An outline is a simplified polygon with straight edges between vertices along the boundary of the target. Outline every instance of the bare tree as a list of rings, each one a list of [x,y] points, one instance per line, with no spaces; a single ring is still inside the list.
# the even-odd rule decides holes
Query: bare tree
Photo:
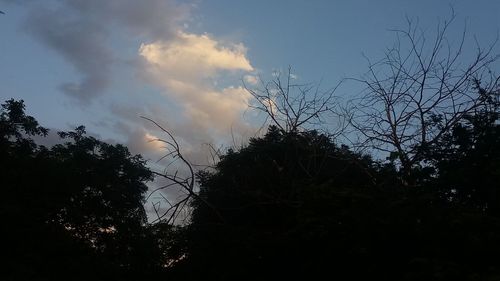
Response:
[[[157,161],[168,160],[168,163],[162,172],[153,171],[153,174],[166,180],[166,184],[156,188],[150,192],[146,199],[147,200],[153,196],[158,195],[162,199],[152,203],[153,209],[156,215],[156,219],[152,223],[160,222],[170,224],[174,224],[178,222],[179,218],[188,218],[191,209],[189,205],[192,199],[198,199],[209,207],[222,219],[219,215],[218,211],[208,202],[199,196],[196,190],[196,172],[192,163],[188,161],[186,157],[181,152],[181,147],[172,133],[152,119],[145,117],[140,117],[149,121],[162,131],[166,135],[165,139],[161,138],[151,139],[150,142],[160,142],[164,144],[167,151],[168,152]],[[180,195],[172,201],[160,192],[169,189],[174,189]],[[169,205],[165,208],[162,208],[162,203]]]
[[[387,49],[384,56],[380,61],[372,62],[368,59],[369,66],[368,73],[361,79],[355,79],[365,84],[365,90],[356,98],[350,101],[347,112],[350,117],[350,123],[362,137],[360,145],[389,153],[391,158],[397,160],[407,181],[411,177],[412,169],[421,163],[425,149],[436,142],[466,115],[484,104],[485,100],[478,92],[477,88],[480,81],[486,90],[495,88],[499,80],[489,68],[497,61],[498,55],[492,55],[496,41],[484,49],[477,42],[473,56],[467,61],[466,48],[466,30],[462,32],[458,44],[453,47],[447,35],[451,24],[456,17],[453,13],[451,18],[437,24],[435,37],[431,40],[415,22],[407,18],[407,29],[394,31],[397,37],[394,46]]]
[[[333,114],[337,118],[336,111],[337,101],[334,93],[341,83],[330,89],[324,91],[320,89],[321,84],[314,84],[310,83],[302,84],[296,83],[296,80],[289,67],[284,79],[281,72],[275,72],[273,81],[265,82],[261,79],[259,87],[252,88],[244,83],[244,88],[254,97],[253,102],[250,107],[264,113],[266,117],[266,125],[269,120],[271,124],[276,126],[281,130],[285,132],[294,132],[305,128],[310,129],[319,127],[325,128],[327,115]],[[338,125],[335,129],[335,134],[338,134],[344,126],[343,119],[338,119]],[[332,120],[327,121],[332,122]]]

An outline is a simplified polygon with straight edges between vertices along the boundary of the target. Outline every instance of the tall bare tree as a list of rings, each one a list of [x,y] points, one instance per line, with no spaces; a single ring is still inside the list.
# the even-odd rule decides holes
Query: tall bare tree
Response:
[[[354,79],[364,84],[365,88],[358,97],[350,101],[348,109],[351,124],[362,137],[360,145],[388,153],[392,159],[397,161],[408,184],[414,167],[422,164],[423,156],[426,148],[436,142],[466,115],[485,104],[485,97],[478,92],[479,86],[487,92],[497,86],[499,79],[491,69],[499,57],[493,54],[496,41],[484,49],[475,40],[475,49],[471,57],[466,48],[466,29],[462,32],[456,45],[452,44],[448,34],[455,17],[453,13],[449,20],[439,22],[432,38],[419,27],[418,23],[407,18],[407,28],[395,30],[396,38],[394,46],[386,50],[385,55],[381,60],[373,62],[368,59],[368,73],[361,79]]]

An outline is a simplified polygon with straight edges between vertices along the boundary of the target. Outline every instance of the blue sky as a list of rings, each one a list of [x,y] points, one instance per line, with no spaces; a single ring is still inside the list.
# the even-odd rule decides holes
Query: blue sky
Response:
[[[165,102],[165,110],[183,110],[173,101],[157,93],[163,91],[155,84],[137,80],[141,70],[127,68],[127,64],[136,59],[141,44],[168,37],[176,29],[199,35],[207,34],[220,45],[242,44],[246,50],[244,55],[253,68],[252,73],[266,77],[274,70],[292,66],[296,74],[304,81],[318,82],[321,78],[324,84],[334,84],[343,77],[357,77],[366,71],[366,62],[362,54],[374,59],[381,56],[384,49],[394,41],[394,34],[388,29],[405,27],[405,16],[419,20],[421,26],[432,30],[439,19],[449,17],[451,5],[458,16],[451,32],[460,33],[466,23],[469,35],[476,35],[479,41],[486,44],[494,40],[500,29],[500,2],[494,0],[472,1],[260,1],[166,1],[156,0],[144,1],[132,8],[144,10],[162,8],[153,17],[165,16],[166,20],[154,19],[142,25],[137,23],[133,28],[155,29],[161,24],[170,25],[165,32],[152,35],[146,32],[129,34],[130,30],[122,30],[120,35],[114,35],[124,20],[115,22],[98,19],[104,17],[122,16],[119,11],[105,15],[116,6],[103,8],[104,15],[95,15],[95,23],[90,19],[76,20],[76,24],[89,25],[85,27],[75,29],[75,33],[83,31],[99,33],[101,28],[106,29],[106,34],[96,34],[107,42],[99,42],[116,55],[112,66],[106,61],[96,68],[101,72],[106,72],[106,86],[95,88],[96,93],[81,94],[91,97],[83,103],[61,90],[61,84],[82,82],[85,76],[68,53],[55,46],[58,42],[47,42],[40,34],[58,25],[42,22],[59,17],[70,18],[86,17],[99,9],[106,2],[116,2],[118,6],[134,6],[133,1],[87,1],[92,7],[63,4],[67,2],[86,2],[57,0],[41,1],[23,1],[1,0],[1,8],[7,13],[0,18],[1,49],[0,60],[0,80],[3,99],[11,97],[24,99],[33,113],[49,127],[64,128],[80,123],[86,124],[91,130],[104,135],[106,130],[94,125],[103,119],[116,117],[104,108],[118,104],[123,106],[153,103],[158,106]],[[223,69],[217,74],[217,83],[239,87],[238,82],[246,73]],[[67,43],[79,35],[73,35],[58,43]],[[48,24],[46,29],[32,26]],[[39,13],[44,15],[35,20],[29,18],[38,17]],[[134,13],[124,8],[123,13]],[[86,10],[79,15],[78,9]]]
[[[367,71],[367,63],[363,55],[375,60],[394,42],[394,28],[405,28],[406,16],[415,21],[432,36],[438,22],[450,17],[452,6],[457,17],[448,34],[451,41],[457,40],[466,25],[469,42],[473,42],[473,35],[484,47],[494,41],[500,30],[500,0],[415,1],[405,0],[346,0],[328,1],[268,0],[264,1],[202,0],[190,1],[154,0],[0,0],[0,9],[6,13],[0,16],[0,99],[5,100],[11,98],[24,99],[29,112],[49,128],[68,130],[82,123],[92,133],[105,139],[126,144],[132,151],[153,159],[162,153],[161,148],[146,141],[162,134],[138,116],[143,115],[154,118],[171,130],[179,139],[187,154],[198,162],[206,161],[206,142],[218,145],[242,142],[257,131],[257,119],[248,107],[251,98],[242,87],[242,80],[252,82],[256,76],[268,80],[273,72],[291,67],[301,82],[321,82],[324,87],[331,87],[343,78],[360,76]],[[348,97],[360,90],[360,85],[348,82],[339,91],[339,95]],[[472,54],[474,45],[467,45],[466,53]],[[494,51],[500,53],[499,44]]]

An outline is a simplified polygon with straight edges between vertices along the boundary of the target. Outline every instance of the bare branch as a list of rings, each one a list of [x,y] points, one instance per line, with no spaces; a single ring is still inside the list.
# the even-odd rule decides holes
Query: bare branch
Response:
[[[324,91],[320,90],[320,84],[315,86],[311,83],[301,84],[295,82],[291,67],[289,67],[286,73],[286,77],[281,77],[282,73],[277,71],[275,78],[269,82],[265,82],[260,78],[261,83],[259,88],[249,88],[243,80],[244,87],[254,98],[253,103],[248,106],[254,109],[263,112],[270,123],[285,132],[295,132],[305,128],[325,128],[325,114],[334,115],[336,112],[337,102],[335,92],[341,84],[341,82],[334,87]],[[338,126],[337,130],[343,126]],[[339,120],[344,120],[340,117]],[[344,124],[344,122],[339,123]]]
[[[167,209],[160,212],[160,204],[156,205],[152,204],[157,217],[152,223],[161,222],[169,224],[175,224],[182,213],[188,208],[191,200],[196,198],[211,208],[222,221],[222,218],[214,206],[199,196],[195,189],[195,172],[192,164],[183,155],[179,144],[171,132],[166,129],[155,121],[149,118],[141,116],[144,119],[152,123],[167,135],[168,139],[163,139],[159,138],[151,140],[167,144],[169,151],[157,161],[168,159],[171,160],[165,169],[163,173],[153,171],[154,175],[161,177],[167,180],[167,184],[159,187],[151,191],[146,200],[158,193],[169,206]],[[173,205],[160,191],[176,188],[184,193],[179,197]],[[168,172],[168,167],[171,165],[176,165],[174,172]],[[179,176],[179,171],[185,170],[188,176]]]
[[[349,112],[350,125],[363,136],[359,145],[372,147],[378,150],[396,153],[398,162],[404,172],[409,178],[412,168],[416,165],[420,165],[426,148],[437,141],[465,116],[486,103],[477,93],[475,81],[484,81],[489,89],[494,89],[498,83],[499,78],[491,74],[490,67],[500,57],[492,54],[496,41],[484,50],[476,41],[476,55],[466,64],[462,64],[466,59],[464,52],[466,29],[462,32],[457,48],[452,48],[447,37],[451,25],[456,18],[453,10],[450,19],[439,22],[433,40],[427,41],[427,35],[411,19],[407,18],[407,28],[403,30],[393,30],[396,35],[396,44],[387,50],[384,58],[374,63],[368,59],[368,73],[361,79],[352,79],[363,84],[366,88],[360,95],[349,103],[345,112]]]

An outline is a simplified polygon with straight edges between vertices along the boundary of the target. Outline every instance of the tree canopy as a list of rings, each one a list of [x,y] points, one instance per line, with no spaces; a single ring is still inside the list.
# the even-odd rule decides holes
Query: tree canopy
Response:
[[[468,188],[471,183],[477,190],[492,191],[498,189],[497,172],[498,155],[483,153],[484,147],[470,145],[475,142],[498,146],[498,124],[481,122],[481,127],[488,127],[491,132],[466,139],[469,149],[461,154],[463,158],[479,157],[474,162],[490,168],[467,181],[460,181],[469,174],[457,178],[451,174],[456,168],[467,169],[469,159],[462,162],[452,161],[456,167],[446,166],[449,160],[433,154],[439,171],[431,177],[421,171],[418,188],[409,188],[400,181],[400,173],[393,165],[376,162],[370,156],[353,153],[345,146],[338,146],[329,138],[314,131],[286,132],[272,126],[264,137],[252,139],[247,147],[224,155],[213,171],[199,173],[201,199],[194,200],[192,222],[183,232],[186,239],[181,241],[186,256],[176,265],[177,275],[198,280],[204,278],[220,280],[265,280],[294,278],[315,279],[324,276],[346,280],[360,280],[366,278],[378,278],[386,280],[487,280],[500,277],[499,261],[493,254],[500,249],[500,219],[496,214],[478,206],[491,205],[492,196],[481,197],[469,196],[470,205],[458,199],[457,181]],[[449,144],[446,140],[438,150],[460,149],[452,140]],[[449,137],[455,140],[459,138],[458,133],[466,124],[457,125]],[[486,117],[479,111],[472,119]],[[470,123],[469,133],[478,129]],[[207,206],[205,200],[213,205]]]
[[[0,165],[3,183],[0,211],[4,224],[4,244],[13,253],[3,264],[3,274],[11,280],[60,280],[64,279],[87,280],[162,278],[190,280],[265,280],[290,278],[315,279],[326,276],[346,280],[377,278],[385,280],[494,280],[499,278],[500,224],[499,202],[500,156],[499,90],[486,90],[478,85],[475,90],[486,103],[465,115],[422,152],[422,164],[412,167],[413,186],[405,185],[406,175],[394,162],[379,160],[368,154],[357,153],[329,136],[314,130],[301,129],[287,130],[271,125],[264,136],[250,139],[249,144],[237,150],[228,150],[214,167],[197,173],[199,191],[191,190],[190,205],[192,213],[188,224],[175,226],[168,220],[148,225],[143,203],[147,190],[146,182],[154,176],[140,155],[131,155],[124,145],[106,143],[86,134],[83,126],[68,132],[59,132],[60,143],[49,147],[38,145],[32,136],[45,136],[49,131],[24,112],[24,101],[9,100],[3,104],[0,116]]]
[[[76,280],[102,280],[147,272],[156,268],[162,261],[159,250],[146,225],[146,214],[143,206],[144,196],[147,189],[146,182],[154,178],[140,155],[131,155],[125,146],[105,143],[85,134],[85,128],[81,126],[70,132],[58,132],[62,142],[49,148],[37,145],[31,137],[37,135],[46,135],[49,130],[40,126],[34,118],[25,114],[23,101],[10,100],[3,104],[0,119],[0,169],[2,173],[2,194],[0,206],[6,245],[14,254],[3,261],[3,267],[8,280],[56,280],[69,278]]]

